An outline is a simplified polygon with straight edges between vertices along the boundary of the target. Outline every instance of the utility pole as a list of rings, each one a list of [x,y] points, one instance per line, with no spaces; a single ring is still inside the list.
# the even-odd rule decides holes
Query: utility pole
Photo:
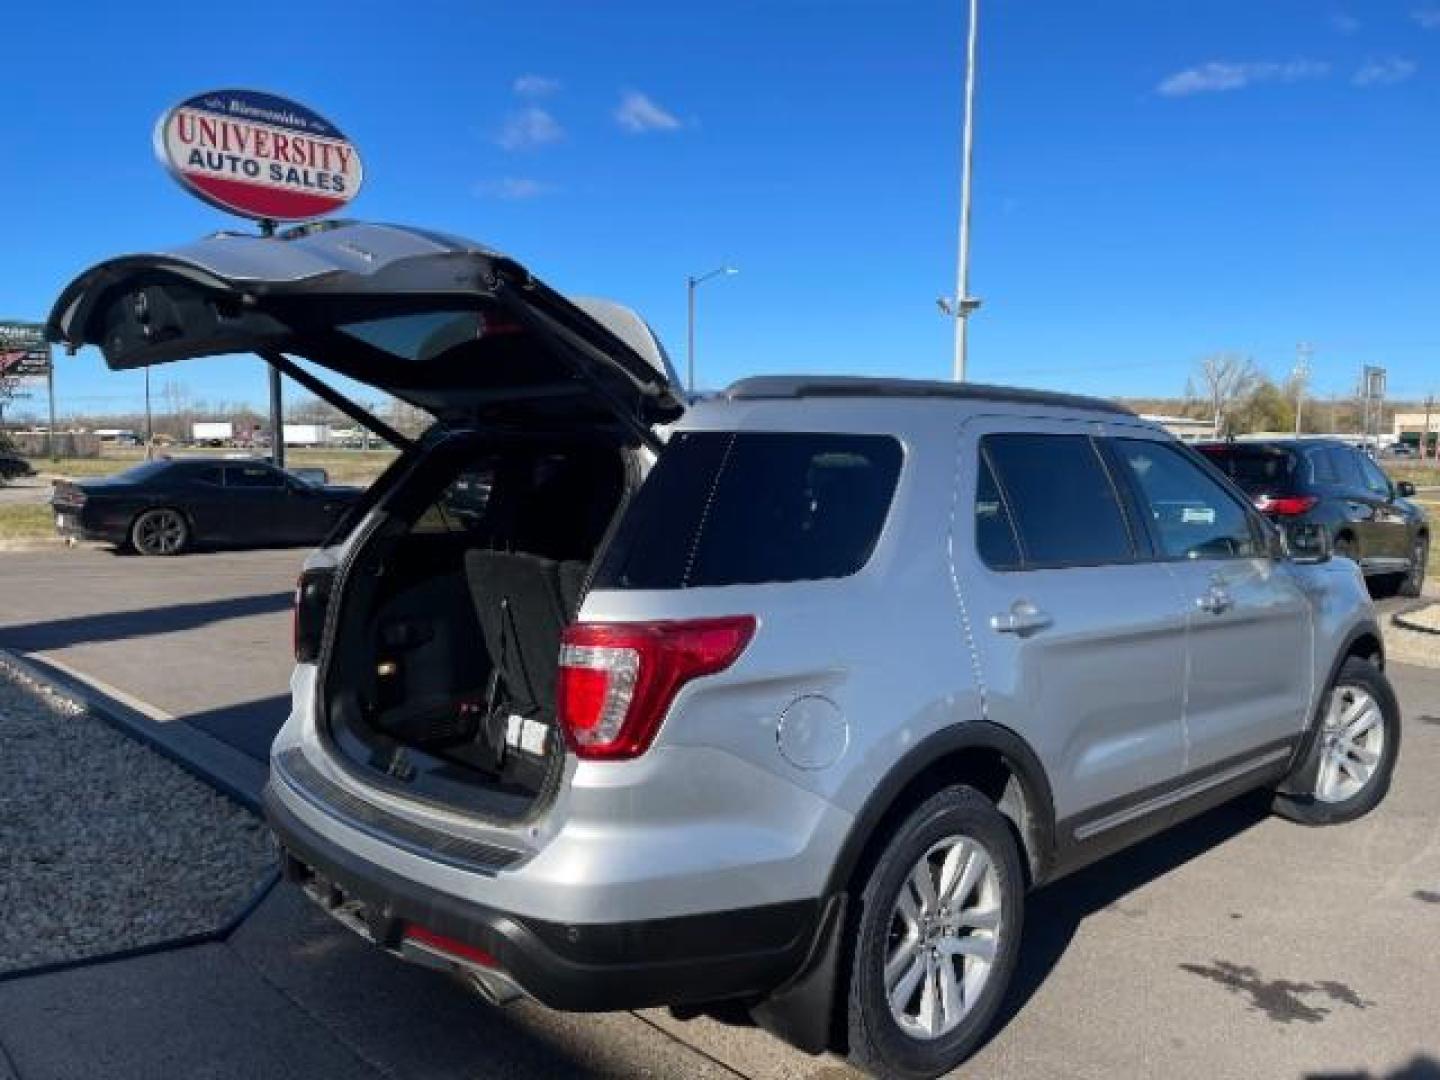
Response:
[[[1303,341],[1297,344],[1297,358],[1293,374],[1296,386],[1295,433],[1298,437],[1301,432],[1301,423],[1306,387],[1311,368],[1310,360],[1313,355],[1313,346],[1309,343]]]
[[[1425,401],[1425,413],[1424,430],[1419,449],[1419,459],[1423,462],[1429,454],[1431,423],[1431,415],[1433,404],[1433,395],[1427,394]]]
[[[974,131],[974,110],[978,48],[978,0],[970,0],[964,102],[961,173],[961,201],[958,244],[957,282],[953,313],[956,320],[954,346],[953,377],[956,382],[965,382],[968,357],[967,320],[980,303],[969,295],[969,273]]]

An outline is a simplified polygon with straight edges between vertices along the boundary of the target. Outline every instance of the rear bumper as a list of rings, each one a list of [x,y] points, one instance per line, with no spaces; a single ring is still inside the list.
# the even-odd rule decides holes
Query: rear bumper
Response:
[[[456,940],[493,958],[497,968],[529,995],[549,1007],[573,1011],[607,1011],[765,995],[798,972],[811,952],[821,924],[822,900],[803,900],[700,915],[619,923],[556,923],[504,912],[433,889],[362,858],[328,841],[302,821],[270,787],[265,794],[266,815],[283,848],[286,877],[310,888],[335,915],[344,909],[347,924],[360,920],[367,938],[400,955],[410,926]]]
[[[77,541],[122,544],[128,539],[128,521],[117,520],[111,521],[102,520],[98,521],[81,510],[70,506],[52,504],[57,534],[64,539]]]

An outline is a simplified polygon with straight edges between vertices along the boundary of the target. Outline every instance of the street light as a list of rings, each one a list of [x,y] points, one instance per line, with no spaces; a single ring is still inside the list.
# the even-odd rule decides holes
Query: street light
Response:
[[[718,276],[732,276],[739,273],[738,268],[726,265],[697,276],[693,275],[687,277],[687,296],[688,306],[687,329],[687,389],[692,396],[695,391],[695,293],[699,285]]]
[[[969,296],[969,266],[973,160],[974,110],[978,46],[978,0],[970,0],[964,104],[961,173],[961,202],[958,243],[957,289],[953,304],[941,304],[942,310],[955,318],[953,377],[958,383],[966,379],[968,318],[980,305],[980,300]]]

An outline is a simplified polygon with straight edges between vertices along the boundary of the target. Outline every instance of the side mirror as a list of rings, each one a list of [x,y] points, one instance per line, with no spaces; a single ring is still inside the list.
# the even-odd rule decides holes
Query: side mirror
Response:
[[[1322,524],[1301,522],[1294,525],[1285,533],[1289,559],[1298,564],[1310,565],[1324,563],[1332,557],[1333,551],[1332,539],[1327,529]]]
[[[1396,483],[1395,488],[1397,496],[1401,498],[1412,498],[1416,493],[1415,485],[1412,482],[1403,480]]]

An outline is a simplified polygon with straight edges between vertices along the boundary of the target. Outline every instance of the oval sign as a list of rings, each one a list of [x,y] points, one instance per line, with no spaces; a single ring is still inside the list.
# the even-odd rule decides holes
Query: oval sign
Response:
[[[202,93],[177,104],[160,118],[154,133],[155,150],[162,163],[183,187],[220,209],[259,220],[298,221],[314,218],[338,209],[357,195],[364,177],[358,150],[333,124],[301,104],[263,92],[231,89]]]

